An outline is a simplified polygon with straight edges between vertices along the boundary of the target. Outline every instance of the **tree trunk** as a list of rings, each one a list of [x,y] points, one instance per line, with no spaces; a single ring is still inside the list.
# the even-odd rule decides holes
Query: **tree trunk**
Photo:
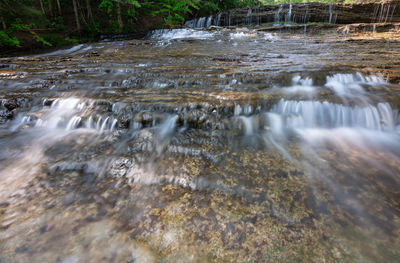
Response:
[[[78,10],[79,14],[80,13],[82,20],[85,25],[88,25],[88,23],[87,23],[85,18],[84,11],[81,6],[79,0],[77,2]]]
[[[7,27],[3,16],[1,17],[2,25],[4,30],[7,30]]]
[[[40,3],[43,15],[46,15],[44,7],[43,2],[44,1],[40,0]]]
[[[94,23],[93,18],[91,7],[90,2],[90,0],[86,0],[87,16],[89,20],[93,23]]]
[[[73,4],[74,11],[76,23],[78,32],[82,31],[81,30],[81,26],[79,20],[78,8],[77,5],[76,0],[72,0]]]
[[[123,27],[123,23],[121,13],[121,9],[120,4],[119,2],[115,3],[117,4],[117,18],[119,26],[119,32],[122,32]]]
[[[48,1],[49,7],[49,12],[51,17],[53,17],[53,11],[52,0],[50,0]]]
[[[60,2],[59,0],[56,0],[59,14],[61,16],[62,15],[62,11],[61,7]]]

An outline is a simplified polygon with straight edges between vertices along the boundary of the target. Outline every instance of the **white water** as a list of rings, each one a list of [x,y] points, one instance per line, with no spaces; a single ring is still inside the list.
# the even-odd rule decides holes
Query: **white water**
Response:
[[[246,24],[249,25],[252,23],[252,10],[253,9],[249,8],[247,13],[246,20]]]
[[[290,2],[289,7],[289,9],[287,15],[285,19],[285,22],[289,22],[292,21],[292,5]]]
[[[378,103],[377,105],[357,106],[345,106],[340,104],[336,104],[325,101],[321,102],[317,101],[287,101],[283,99],[272,108],[271,112],[279,115],[287,128],[297,129],[298,128],[340,128],[338,127],[360,128],[383,131],[394,132],[396,128],[398,115],[397,111],[394,111],[388,103]]]
[[[158,126],[159,133],[158,131],[158,133],[160,140],[164,140],[174,132],[176,126],[176,122],[178,118],[177,114],[166,118],[166,120]]]
[[[283,9],[283,6],[284,5],[280,4],[278,9],[276,13],[275,12],[274,22],[278,23],[279,22],[281,21],[280,14],[281,13]]]
[[[344,156],[346,156],[345,150],[364,152],[365,158],[376,158],[372,155],[376,150],[389,159],[400,160],[391,151],[400,144],[400,115],[398,110],[393,108],[388,102],[384,102],[370,92],[376,89],[385,88],[389,85],[382,77],[372,76],[365,76],[359,73],[353,74],[335,74],[327,77],[324,85],[320,86],[314,85],[312,79],[308,77],[293,76],[291,86],[273,89],[287,95],[307,95],[310,100],[288,100],[283,98],[268,111],[261,113],[260,117],[252,110],[245,111],[244,108],[248,106],[235,105],[234,113],[236,122],[243,127],[245,136],[253,137],[257,134],[265,139],[266,143],[275,148],[288,158],[292,159],[286,148],[287,141],[297,137],[304,143],[303,147],[333,147]],[[317,99],[318,91],[328,89],[343,100],[343,103],[335,103]],[[358,103],[347,104],[349,99]]]
[[[359,73],[354,74],[336,74],[332,76],[327,76],[327,82],[325,86],[333,91],[336,95],[341,97],[344,99],[348,98],[359,99],[367,99],[368,95],[364,87],[368,87],[377,88],[386,86],[388,84],[383,78],[375,76],[368,76],[366,77]]]
[[[62,131],[70,131],[78,129],[83,129],[97,131],[101,133],[108,131],[113,132],[117,125],[118,121],[111,117],[92,116],[91,113],[93,105],[91,101],[87,100],[82,100],[78,98],[70,97],[72,98],[61,99],[57,99],[53,101],[50,107],[44,106],[40,109],[35,109],[25,115],[14,120],[14,124],[10,126],[10,130],[13,131],[24,127],[24,125],[29,125],[29,126],[47,130],[47,132],[51,133],[57,130]],[[94,123],[94,117],[98,120]]]
[[[288,87],[280,87],[275,89],[287,95],[299,94],[306,95],[313,95],[317,92],[318,88],[318,87],[313,86],[313,81],[311,78],[307,77],[303,79],[301,76],[294,76],[292,79],[292,85]]]
[[[213,16],[208,16],[210,17],[202,17],[189,20],[185,22],[185,26],[192,28],[196,28],[198,29],[202,28],[209,27],[214,24],[215,18],[214,20]],[[219,14],[215,23],[217,25],[218,25],[221,17],[221,14]]]
[[[216,26],[220,26],[221,17],[221,13],[220,13],[217,15]]]
[[[373,16],[371,20],[371,22],[376,23],[390,23],[392,20],[393,15],[396,9],[396,5],[392,5],[389,3],[387,3],[383,2],[375,8]]]
[[[215,34],[211,32],[201,31],[203,30],[189,29],[174,29],[170,30],[166,29],[164,30],[155,30],[151,33],[150,38],[153,39],[161,39],[165,40],[182,39],[188,38],[197,39],[209,39],[213,38]]]
[[[68,49],[59,50],[52,52],[35,56],[35,57],[50,56],[56,56],[69,55],[73,55],[83,53],[92,49],[93,47],[89,45],[89,46],[83,44],[79,44]]]
[[[206,27],[210,27],[212,25],[213,17],[214,16],[210,16],[207,18]]]
[[[30,191],[43,186],[43,191],[49,192],[49,200],[33,192],[34,202],[27,201],[29,206],[36,207],[41,220],[36,220],[29,209],[21,214],[29,223],[25,225],[14,224],[1,231],[11,239],[5,240],[13,256],[14,248],[24,248],[26,237],[22,232],[36,232],[41,241],[39,246],[26,245],[28,251],[23,259],[31,257],[40,262],[42,254],[54,254],[50,261],[68,261],[71,257],[62,253],[81,255],[75,244],[67,241],[78,236],[83,250],[95,251],[98,235],[89,238],[85,227],[73,236],[62,230],[66,222],[84,222],[90,216],[98,214],[86,212],[85,196],[90,206],[104,197],[107,201],[97,204],[111,212],[103,217],[116,219],[119,226],[133,221],[125,230],[130,236],[143,221],[136,221],[137,214],[149,214],[155,202],[161,221],[151,223],[156,229],[164,225],[178,231],[187,231],[164,220],[173,209],[178,216],[189,205],[207,207],[206,198],[215,198],[215,205],[239,201],[254,206],[254,218],[275,223],[279,219],[296,229],[311,230],[300,218],[291,216],[291,209],[270,195],[275,195],[274,181],[281,181],[277,198],[281,199],[281,192],[290,199],[308,187],[320,186],[313,174],[330,181],[333,191],[321,192],[329,194],[343,188],[347,191],[349,184],[333,181],[359,174],[362,180],[375,173],[377,178],[362,185],[354,184],[353,190],[360,188],[361,197],[347,198],[360,211],[365,204],[376,205],[383,215],[391,212],[390,207],[380,209],[383,204],[376,196],[391,197],[377,193],[373,186],[384,182],[379,177],[398,175],[399,151],[399,115],[395,105],[377,97],[389,85],[383,79],[355,74],[333,74],[322,80],[331,65],[318,72],[322,64],[312,62],[321,59],[336,61],[336,53],[323,44],[324,56],[308,50],[304,54],[302,40],[289,47],[280,38],[275,45],[263,41],[261,32],[256,38],[259,44],[249,37],[253,33],[221,30],[226,38],[220,37],[218,44],[211,41],[171,41],[171,47],[158,49],[154,44],[158,42],[145,40],[140,47],[134,46],[138,41],[124,41],[126,51],[118,43],[103,50],[114,55],[95,58],[79,58],[79,63],[62,61],[59,65],[64,71],[77,70],[72,73],[55,80],[55,91],[34,90],[35,101],[31,105],[18,109],[20,116],[12,122],[18,127],[12,131],[2,131],[0,159],[2,163],[0,197],[19,196],[17,178],[25,184],[32,177],[35,183],[25,188]],[[250,34],[239,41],[239,45],[232,48],[231,33]],[[107,83],[116,82],[115,86],[94,90],[90,88],[99,80]],[[73,191],[76,196],[72,205],[62,205],[64,195]],[[275,177],[275,170],[297,169],[287,173],[289,178]],[[240,57],[240,63],[213,59],[222,56]],[[151,234],[152,226],[147,239],[154,241],[156,252],[160,243],[156,233]],[[43,233],[39,230],[53,221],[56,229]],[[237,213],[228,214],[225,222],[237,222]],[[339,246],[358,245],[352,239],[347,243],[340,239]],[[297,56],[301,59],[292,62],[296,66],[285,66],[285,62]],[[55,78],[52,73],[40,72],[39,78]],[[44,209],[46,200],[57,203],[54,208]],[[187,254],[173,253],[172,261],[178,257],[185,261]],[[184,238],[170,249],[184,247],[186,242]],[[48,69],[42,60],[31,67]],[[68,91],[59,89],[61,80],[68,83]],[[61,219],[57,213],[64,209],[70,216]],[[371,197],[372,202],[355,202],[365,196]],[[267,245],[281,244],[281,235]],[[109,69],[101,72],[98,58]],[[162,182],[161,187],[147,187],[139,184],[156,184]],[[332,237],[329,232],[328,240],[324,247],[330,249]],[[327,205],[335,207],[341,204],[329,199]],[[213,245],[209,239],[194,244]],[[270,89],[281,90],[282,94],[268,93]],[[103,243],[112,244],[116,239],[105,239]],[[166,192],[166,197],[159,198],[158,191]],[[75,89],[78,83],[86,86],[80,90]],[[166,88],[166,83],[176,83],[172,88]],[[192,197],[201,199],[201,203],[191,201]],[[193,55],[186,55],[189,44]],[[310,216],[320,213],[318,206]],[[316,225],[322,221],[309,217]],[[145,83],[136,85],[135,77]],[[215,220],[207,221],[212,229]],[[349,215],[350,227],[353,214],[350,210]],[[395,93],[397,88],[394,84],[390,92]],[[9,208],[0,207],[7,215]],[[166,184],[176,184],[183,187],[172,187]],[[339,58],[347,63],[348,56]],[[313,194],[307,191],[306,195],[312,199]],[[44,98],[50,98],[46,103],[40,103]],[[90,255],[78,259],[84,262]],[[268,198],[267,203],[257,197]],[[341,226],[332,219],[333,226]],[[331,220],[331,214],[322,217]],[[115,252],[119,248],[110,250],[110,255]],[[48,182],[54,186],[47,190]],[[283,65],[276,66],[275,59]],[[28,77],[33,70],[26,70]],[[276,58],[283,53],[284,59]],[[164,212],[159,213],[160,204]],[[51,103],[55,97],[61,98]],[[193,192],[189,189],[203,190]]]

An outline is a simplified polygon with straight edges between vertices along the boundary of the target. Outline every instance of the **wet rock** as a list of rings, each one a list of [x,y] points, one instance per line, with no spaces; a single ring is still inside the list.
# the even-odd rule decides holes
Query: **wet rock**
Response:
[[[132,160],[128,158],[120,158],[116,160],[112,163],[112,164],[110,172],[111,175],[122,178],[123,177],[125,177],[129,169],[131,168],[132,164]]]
[[[341,26],[337,28],[338,32],[347,34],[352,33],[363,33],[368,32],[372,33],[387,32],[393,31],[394,32],[398,32],[400,28],[400,23],[354,23],[345,26]]]
[[[10,111],[5,109],[0,109],[0,123],[3,123],[10,119],[12,119],[14,115],[13,116],[13,112]]]
[[[0,122],[4,122],[14,117],[16,111],[21,108],[25,108],[29,106],[29,100],[23,97],[16,97],[18,98],[3,99],[1,100],[0,109]]]
[[[45,234],[43,233],[51,231],[54,229],[55,225],[56,224],[51,223],[50,224],[46,224],[42,226],[39,230],[41,234]]]
[[[17,253],[25,253],[29,251],[29,249],[26,245],[22,245],[22,246],[16,248],[15,251]]]
[[[90,52],[84,55],[84,57],[96,57],[100,56],[98,52],[94,51]]]
[[[227,62],[238,62],[240,61],[240,57],[217,57],[215,58],[212,59],[216,61]]]
[[[68,206],[75,202],[76,200],[75,193],[72,192],[68,194],[62,199],[62,202],[61,200],[62,205],[67,206]]]
[[[51,209],[52,208],[56,205],[55,202],[46,202],[43,206],[43,208],[47,210],[47,209]]]
[[[267,23],[276,22],[274,23],[293,22],[297,23],[318,22],[344,24],[356,23],[385,22],[400,22],[400,11],[396,8],[400,3],[398,0],[379,3],[361,3],[347,4],[337,3],[333,4],[323,3],[298,3],[274,5],[267,5],[258,7],[230,10],[212,17],[219,17],[217,26],[246,25],[259,25],[263,23]],[[217,20],[213,19],[212,24],[216,24]]]
[[[1,201],[0,204],[0,209],[3,208],[5,208],[9,206],[11,204],[9,202],[5,201]]]

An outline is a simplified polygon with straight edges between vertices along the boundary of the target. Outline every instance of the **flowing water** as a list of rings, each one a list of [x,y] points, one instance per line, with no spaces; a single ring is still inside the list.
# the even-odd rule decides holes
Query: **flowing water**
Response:
[[[400,43],[393,41],[345,41],[334,32],[318,35],[267,33],[244,28],[209,30],[184,29],[155,31],[145,39],[84,44],[46,54],[1,59],[0,160],[0,262],[184,262],[394,262],[399,259],[400,230],[400,88],[388,72],[400,57]],[[211,24],[212,18],[200,23]]]

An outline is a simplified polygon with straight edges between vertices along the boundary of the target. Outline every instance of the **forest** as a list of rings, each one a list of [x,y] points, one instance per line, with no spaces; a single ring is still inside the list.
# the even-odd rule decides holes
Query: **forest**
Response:
[[[2,0],[0,4],[1,27],[0,36],[0,45],[2,49],[13,47],[17,48],[25,46],[36,47],[57,46],[77,43],[95,39],[102,34],[135,33],[139,35],[150,29],[160,27],[171,27],[182,24],[187,17],[214,13],[233,8],[251,6],[261,4],[256,0],[237,0],[233,1],[223,0],[210,1],[198,0],[74,0]]]
[[[0,5],[0,51],[42,48],[68,45],[95,40],[102,34],[134,34],[141,37],[149,30],[157,28],[172,28],[183,24],[186,19],[194,17],[209,15],[231,9],[256,6],[266,4],[275,4],[289,2],[305,2],[297,0],[293,1],[283,0],[202,0],[71,0],[1,0]],[[335,2],[335,0],[325,0],[320,2]]]

